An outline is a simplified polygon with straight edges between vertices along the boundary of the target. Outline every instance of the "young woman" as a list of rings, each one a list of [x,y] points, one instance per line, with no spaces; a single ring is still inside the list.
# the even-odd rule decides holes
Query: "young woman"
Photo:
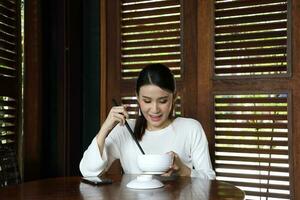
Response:
[[[202,127],[199,122],[193,119],[180,117],[174,118],[173,112],[176,96],[176,90],[174,77],[169,68],[161,64],[153,64],[146,66],[140,73],[136,85],[136,93],[141,115],[135,120],[127,120],[134,132],[146,154],[155,154],[170,153],[173,157],[173,163],[168,172],[162,175],[168,176],[175,173],[181,176],[194,176],[206,179],[215,179],[215,173],[212,168],[208,147],[208,143]],[[141,153],[124,124],[128,114],[126,110],[126,105],[112,107],[107,117],[100,130],[84,154],[80,164],[80,169],[83,176],[96,176],[106,171],[115,159],[120,159],[122,167],[125,173],[130,174],[140,174],[141,172],[137,164],[137,156]]]

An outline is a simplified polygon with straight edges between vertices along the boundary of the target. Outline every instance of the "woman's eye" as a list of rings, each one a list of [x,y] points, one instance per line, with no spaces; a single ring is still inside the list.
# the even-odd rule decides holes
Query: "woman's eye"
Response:
[[[164,104],[167,103],[167,100],[160,100],[160,103]]]
[[[151,101],[149,100],[144,100],[145,103],[151,103]]]

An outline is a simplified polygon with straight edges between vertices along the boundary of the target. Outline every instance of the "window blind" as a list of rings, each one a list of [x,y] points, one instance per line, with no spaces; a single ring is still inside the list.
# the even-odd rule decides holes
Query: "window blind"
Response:
[[[288,50],[290,37],[288,30],[288,0],[215,0],[215,50],[214,73],[216,77],[249,76],[266,76],[270,77],[275,76],[286,76],[290,74],[290,67],[288,63],[289,57],[291,56]]]
[[[181,49],[180,45],[181,35],[181,27],[180,18],[181,8],[179,0],[123,0],[121,7],[121,63],[122,79],[135,79],[138,75],[138,74],[145,65],[152,63],[162,63],[169,67],[177,78],[181,78],[181,70],[180,66],[181,62]]]
[[[20,22],[19,15],[20,7],[19,1],[15,0],[1,0],[0,5],[0,141],[2,145],[12,144],[13,145],[15,144],[17,136],[16,135],[18,123],[17,115],[18,111],[19,93],[19,79],[20,57]]]
[[[290,163],[289,154],[290,130],[289,107],[291,104],[288,91],[281,93],[255,93],[233,94],[229,93],[215,94],[214,98],[215,128],[215,167],[217,175],[217,179],[230,182],[244,190],[246,194],[246,199],[290,199]]]

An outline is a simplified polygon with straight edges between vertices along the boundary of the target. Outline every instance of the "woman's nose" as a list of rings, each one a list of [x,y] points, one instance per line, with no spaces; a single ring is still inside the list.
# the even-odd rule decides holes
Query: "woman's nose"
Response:
[[[159,108],[158,103],[153,103],[152,106],[152,111],[155,113],[159,112]]]

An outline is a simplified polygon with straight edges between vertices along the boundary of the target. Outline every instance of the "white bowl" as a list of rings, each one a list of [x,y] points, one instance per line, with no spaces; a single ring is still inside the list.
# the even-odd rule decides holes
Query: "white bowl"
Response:
[[[172,156],[169,154],[146,154],[144,155],[139,155],[137,159],[137,162],[139,167],[144,173],[153,174],[160,174],[165,172],[169,169],[172,164]]]

